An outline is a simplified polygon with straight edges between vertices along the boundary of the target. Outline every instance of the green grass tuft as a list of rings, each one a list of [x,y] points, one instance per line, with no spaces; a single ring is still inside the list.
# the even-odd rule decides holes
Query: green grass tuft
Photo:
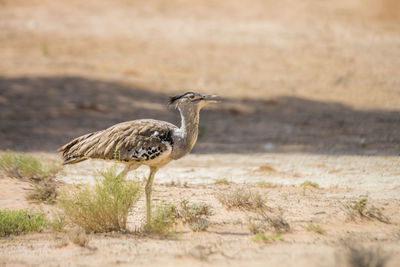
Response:
[[[219,179],[214,179],[214,184],[219,185],[226,185],[230,183],[226,178],[221,178]]]
[[[258,185],[256,186],[267,188],[274,188],[278,186],[277,184],[272,184],[274,183],[264,181],[261,181],[256,183]]]
[[[115,167],[101,173],[102,179],[97,179],[97,183],[93,189],[86,188],[76,192],[63,192],[59,201],[60,206],[63,210],[67,220],[81,227],[87,232],[99,232],[122,231],[126,230],[126,224],[129,211],[133,207],[140,197],[141,193],[141,187],[139,182],[135,181],[129,181],[117,175]]]
[[[366,206],[367,208],[367,203],[368,199],[367,198],[363,198],[361,199],[354,204],[353,209],[357,212],[358,212],[359,215],[363,217],[367,215],[365,215]]]
[[[306,181],[300,185],[304,187],[305,187],[309,186],[315,188],[319,188],[319,184],[314,182],[309,181]]]
[[[303,188],[302,195],[305,196],[306,192],[306,188],[310,187],[318,189],[319,188],[319,184],[314,182],[308,181],[306,181],[299,186],[302,186]]]
[[[259,233],[255,235],[254,236],[252,240],[255,242],[260,242],[269,243],[277,241],[282,241],[284,240],[281,234],[266,235],[263,233]]]
[[[11,235],[17,235],[30,232],[39,232],[48,225],[46,220],[43,214],[38,214],[25,210],[2,210],[0,213],[0,237]]]
[[[322,228],[323,227],[317,224],[310,223],[304,228],[308,231],[310,231],[315,232],[319,234],[325,234],[326,232],[326,230]]]

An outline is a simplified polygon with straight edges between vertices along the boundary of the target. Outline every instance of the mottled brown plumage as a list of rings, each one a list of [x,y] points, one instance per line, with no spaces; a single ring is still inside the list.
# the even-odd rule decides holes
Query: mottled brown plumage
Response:
[[[67,144],[61,147],[58,151],[63,153],[64,164],[73,164],[90,158],[97,159],[114,160],[126,162],[135,162],[142,163],[146,165],[150,165],[151,161],[161,156],[166,157],[171,151],[173,143],[172,136],[172,132],[176,126],[165,122],[154,120],[136,120],[117,124],[104,130],[91,133],[84,135],[73,140]]]

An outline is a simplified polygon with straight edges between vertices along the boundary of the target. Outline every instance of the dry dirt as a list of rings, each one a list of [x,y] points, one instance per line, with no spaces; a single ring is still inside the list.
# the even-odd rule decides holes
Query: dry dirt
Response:
[[[41,233],[0,239],[0,266],[57,266],[164,265],[296,266],[338,266],[344,258],[341,240],[346,239],[372,248],[380,247],[392,256],[387,266],[400,266],[400,134],[400,3],[396,0],[272,1],[268,0],[242,1],[120,0],[112,1],[0,0],[0,148],[28,152],[46,159],[56,159],[55,150],[73,137],[107,127],[118,122],[149,117],[180,124],[177,112],[166,107],[167,96],[192,89],[225,97],[224,103],[207,107],[201,115],[199,140],[191,156],[170,164],[156,175],[155,201],[178,201],[184,198],[210,204],[216,213],[210,219],[211,225],[207,232],[193,233],[183,226],[176,240],[161,240],[154,237],[115,233],[90,236],[89,248],[82,248],[65,241],[65,234]],[[276,209],[281,208],[293,231],[282,235],[285,240],[266,244],[254,243],[247,228],[246,213],[226,210],[215,198],[215,194],[243,186],[258,190],[267,197],[267,204]],[[0,209],[41,208],[37,204],[26,202],[25,197],[29,184],[5,177],[0,179]],[[390,217],[391,224],[366,219],[348,220],[345,205],[364,197]],[[95,170],[107,167],[108,163],[88,161],[64,168],[58,179],[66,183],[93,183]],[[142,199],[130,218],[130,229],[144,216]],[[308,231],[303,227],[310,222],[320,224],[327,232],[323,235]],[[319,183],[321,189],[303,189],[300,184],[307,180]],[[281,185],[273,188],[260,188],[256,184],[260,180]],[[224,178],[233,183],[227,185],[215,185],[213,180]],[[146,175],[147,169],[138,169],[139,176]],[[166,186],[173,180],[181,186]]]
[[[56,233],[31,234],[0,239],[0,264],[7,266],[69,266],[73,265],[92,266],[108,266],[112,265],[131,266],[168,266],[185,265],[204,266],[208,265],[227,266],[337,266],[347,261],[342,243],[346,240],[373,250],[379,247],[391,257],[387,266],[397,266],[400,259],[400,179],[399,157],[327,156],[318,156],[298,154],[274,154],[244,155],[223,154],[217,155],[191,155],[164,168],[157,175],[153,198],[155,202],[178,203],[185,198],[193,203],[206,203],[212,206],[214,215],[210,217],[210,226],[206,232],[193,233],[188,227],[177,226],[177,238],[164,240],[156,237],[133,234],[91,234],[88,248],[79,247],[68,240],[68,234]],[[254,213],[225,209],[217,199],[215,195],[237,189],[259,191],[266,199],[265,203],[276,211],[281,210],[292,231],[283,234],[283,240],[265,244],[254,242],[248,228],[248,218]],[[12,209],[26,208],[48,211],[55,208],[27,202],[25,198],[30,184],[3,177],[0,181],[2,191],[0,198],[0,207]],[[83,184],[94,183],[95,172],[112,164],[100,161],[88,161],[76,165],[68,166],[59,174],[58,179],[67,183]],[[390,224],[374,219],[349,217],[349,206],[363,198],[368,198],[368,202],[381,210],[384,215],[390,219]],[[144,223],[144,199],[142,198],[128,218],[128,228],[134,230]],[[320,225],[327,232],[322,235],[305,229],[309,223]],[[304,189],[301,185],[305,180],[320,183],[320,189],[309,187]],[[146,176],[147,172],[144,168],[130,174],[129,178]],[[215,179],[225,178],[233,183],[225,185],[215,185]],[[257,185],[258,181],[269,182],[278,186],[264,188]],[[35,154],[46,159],[55,159],[55,154]]]

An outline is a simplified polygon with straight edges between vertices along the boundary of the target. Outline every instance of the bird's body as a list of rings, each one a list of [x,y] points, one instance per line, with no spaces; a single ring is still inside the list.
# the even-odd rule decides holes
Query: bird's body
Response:
[[[171,161],[181,158],[191,151],[197,140],[200,108],[209,103],[218,102],[215,96],[209,96],[193,92],[189,92],[170,99],[170,103],[176,105],[180,111],[182,120],[180,128],[170,123],[162,121],[149,119],[145,119],[123,122],[110,127],[106,129],[81,136],[61,147],[58,151],[62,153],[64,164],[73,164],[90,158],[95,159],[114,160],[125,163],[125,168],[120,175],[125,176],[129,171],[137,168],[142,165],[147,165],[150,169],[150,174],[146,186],[147,222],[149,224],[151,217],[151,190],[155,173]]]
[[[138,120],[123,122],[112,126],[104,130],[91,133],[77,138],[60,148],[59,151],[63,152],[64,164],[69,164],[76,163],[89,158],[95,159],[114,160],[122,162],[126,164],[142,164],[150,166],[159,166],[160,162],[170,161],[170,156],[174,142],[172,138],[173,132],[179,129],[175,126],[165,122],[147,119]]]

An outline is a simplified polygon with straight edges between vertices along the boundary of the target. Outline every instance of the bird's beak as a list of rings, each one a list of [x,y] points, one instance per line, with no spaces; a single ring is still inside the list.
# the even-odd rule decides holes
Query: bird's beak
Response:
[[[221,98],[219,96],[215,95],[204,95],[203,100],[208,103],[219,103],[221,102]]]

